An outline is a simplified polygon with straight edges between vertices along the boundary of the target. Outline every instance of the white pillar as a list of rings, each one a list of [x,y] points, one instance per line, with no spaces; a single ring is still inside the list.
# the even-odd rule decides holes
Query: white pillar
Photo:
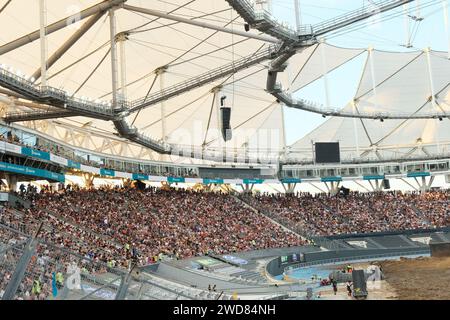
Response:
[[[357,158],[358,160],[360,156],[360,154],[359,137],[357,127],[357,120],[356,116],[357,112],[356,108],[356,104],[355,100],[352,101],[353,113],[355,116],[353,119],[354,132],[356,148]]]
[[[165,101],[162,101],[160,105],[161,113],[162,135],[162,139],[165,143],[166,139],[166,133],[167,135],[166,128],[166,118]],[[162,68],[158,70],[160,82],[160,88],[162,94],[165,86],[165,70],[166,69]]]
[[[47,19],[47,15],[46,0],[40,0],[39,4],[40,10],[40,37],[41,59],[41,85],[46,87],[47,83],[47,44],[46,33]]]
[[[110,30],[111,52],[111,57],[112,79],[112,107],[113,109],[117,107],[117,103],[118,101],[117,97],[118,89],[118,62],[117,55],[116,32],[116,28],[115,9],[113,8],[109,10],[110,24]]]
[[[301,28],[302,22],[301,15],[300,0],[294,0],[295,13],[296,23],[297,32],[299,32]]]
[[[120,62],[121,80],[120,84],[121,88],[121,99],[125,101],[127,98],[127,76],[126,59],[126,55],[125,44],[127,39],[126,35],[122,34],[117,40],[119,42],[120,56]]]
[[[273,5],[272,0],[266,0],[267,10],[269,13],[273,14]]]
[[[431,61],[431,48],[426,48],[425,51],[427,59],[427,63],[428,69],[429,79],[431,98],[432,109],[437,112],[439,112],[439,107],[436,101],[436,96],[433,73]],[[439,132],[439,121],[437,121],[436,126],[436,138],[437,149],[438,155],[440,151]]]

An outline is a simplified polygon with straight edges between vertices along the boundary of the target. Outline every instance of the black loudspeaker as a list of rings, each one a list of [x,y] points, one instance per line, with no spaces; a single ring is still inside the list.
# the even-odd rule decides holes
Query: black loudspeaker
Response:
[[[146,184],[139,180],[137,180],[136,183],[136,187],[137,189],[142,191],[145,190],[146,186]]]
[[[250,25],[249,24],[245,24],[244,27],[246,32],[249,32],[250,30]]]
[[[368,296],[366,279],[364,270],[353,270],[352,274],[353,288],[353,296],[358,299],[364,299]]]
[[[391,182],[387,179],[384,179],[383,182],[383,186],[385,190],[389,190],[391,188],[390,183]]]
[[[345,196],[348,196],[349,195],[351,190],[342,186],[340,189],[340,193]]]
[[[231,109],[230,107],[226,107],[225,104],[226,96],[223,96],[220,101],[221,101],[221,106],[220,111],[221,119],[220,124],[221,122],[221,130],[224,141],[228,141],[232,139],[232,131],[230,123],[231,117]]]

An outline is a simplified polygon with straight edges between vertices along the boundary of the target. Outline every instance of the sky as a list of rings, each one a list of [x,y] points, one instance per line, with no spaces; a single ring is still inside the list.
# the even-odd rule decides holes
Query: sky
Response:
[[[327,38],[326,41],[337,46],[356,48],[367,48],[371,46],[379,50],[396,51],[420,50],[430,47],[434,50],[443,51],[448,51],[449,45],[449,30],[445,27],[444,10],[444,1],[450,6],[450,0],[417,0],[409,4],[409,15],[413,17],[420,17],[424,19],[419,23],[410,18],[406,19],[404,14],[394,18],[387,20],[392,12],[383,14],[378,18],[371,19],[364,23],[361,29],[346,33],[339,36]],[[354,97],[365,59],[363,55],[328,75],[330,105],[334,107],[343,107]],[[302,24],[312,24],[320,22],[359,8],[364,5],[370,5],[369,0],[299,0]],[[299,110],[285,108],[285,119],[287,144],[290,145],[317,127],[325,121],[321,116]],[[272,0],[272,13],[278,20],[283,21],[295,28],[296,20],[294,6],[295,0]],[[319,80],[296,93],[298,97],[325,104],[325,88],[323,80]],[[409,37],[414,48],[408,49],[404,47]],[[403,8],[399,8],[395,12],[405,12]]]

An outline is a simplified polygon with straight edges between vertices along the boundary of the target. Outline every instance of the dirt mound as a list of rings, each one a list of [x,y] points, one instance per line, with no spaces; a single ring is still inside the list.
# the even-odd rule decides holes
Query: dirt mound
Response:
[[[420,258],[418,259],[402,259],[399,261],[387,261],[380,263],[387,282],[396,292],[398,299],[403,300],[450,300],[450,258]]]

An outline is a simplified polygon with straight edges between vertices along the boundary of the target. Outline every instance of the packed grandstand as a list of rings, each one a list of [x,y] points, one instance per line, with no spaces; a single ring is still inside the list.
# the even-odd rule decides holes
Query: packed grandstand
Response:
[[[312,299],[312,292],[321,298],[321,286],[335,286],[332,277],[322,279],[319,272],[336,272],[328,265],[431,255],[431,245],[450,242],[450,61],[448,51],[421,48],[419,29],[436,30],[436,13],[444,12],[446,33],[434,35],[430,41],[449,34],[448,0],[387,0],[322,6],[303,0],[143,1],[127,0],[35,0],[18,28],[9,28],[25,10],[21,1],[0,1],[0,25],[3,31],[0,47],[0,298],[6,300],[144,299],[159,300]],[[382,23],[405,24],[407,43],[394,45],[375,29]],[[341,37],[357,41],[356,34],[387,46],[385,50],[368,45],[350,46]],[[325,14],[319,20],[316,9]]]

